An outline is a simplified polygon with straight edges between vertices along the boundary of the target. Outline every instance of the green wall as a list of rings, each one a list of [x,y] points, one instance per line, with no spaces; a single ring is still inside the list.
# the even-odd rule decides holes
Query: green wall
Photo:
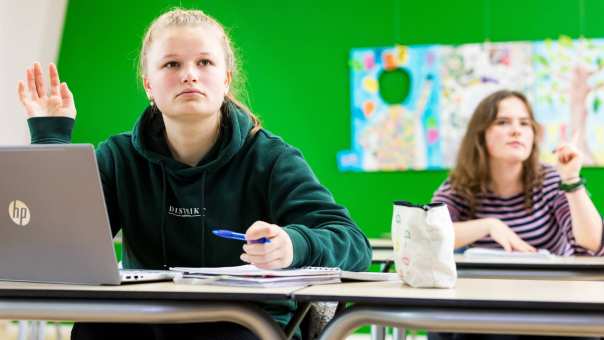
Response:
[[[403,0],[375,1],[260,1],[239,0],[177,1],[69,0],[59,62],[62,79],[68,82],[75,96],[79,114],[73,141],[97,143],[118,132],[129,130],[146,103],[146,98],[136,76],[136,58],[143,33],[150,21],[164,10],[177,5],[200,8],[216,18],[229,28],[240,53],[248,80],[248,102],[267,128],[301,149],[322,183],[332,191],[338,201],[349,208],[354,218],[370,237],[375,237],[390,230],[391,201],[402,199],[420,203],[429,201],[434,190],[447,176],[446,171],[379,173],[341,173],[337,170],[336,153],[351,146],[348,54],[351,48],[387,46],[394,44],[424,44],[439,43],[454,44],[485,41],[538,40],[557,37],[562,34],[574,37],[604,37],[604,23],[598,23],[604,8],[603,0],[459,0],[407,1]],[[603,213],[604,173],[601,169],[585,169],[584,174],[596,205]]]

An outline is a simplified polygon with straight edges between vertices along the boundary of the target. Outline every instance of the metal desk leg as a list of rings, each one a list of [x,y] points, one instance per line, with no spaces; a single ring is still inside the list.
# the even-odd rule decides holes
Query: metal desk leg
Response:
[[[370,336],[371,340],[385,340],[385,327],[377,325],[371,325],[370,330]]]
[[[26,340],[27,332],[27,324],[28,322],[24,320],[19,320],[18,323],[18,332],[17,339],[20,340]]]
[[[393,328],[392,339],[395,340],[406,340],[406,330],[403,328],[395,328],[397,327]]]
[[[423,308],[381,307],[357,306],[352,307],[340,314],[327,326],[320,339],[343,339],[358,327],[368,324],[373,324],[414,329],[426,329],[432,331],[441,331],[461,333],[484,333],[534,335],[583,336],[604,336],[604,313],[585,311],[513,310],[501,310],[450,308],[431,309]]]
[[[62,328],[61,324],[57,322],[57,323],[54,324],[56,335],[56,340],[62,340]]]
[[[31,325],[33,331],[32,334],[31,339],[40,340],[44,340],[45,335],[45,331],[46,321],[42,321],[38,320],[37,321],[33,321],[32,320]]]
[[[371,325],[370,330],[370,336],[371,340],[385,340],[386,334],[386,327],[381,326],[377,325]],[[388,272],[390,268],[391,262],[385,262],[380,264],[380,272]]]

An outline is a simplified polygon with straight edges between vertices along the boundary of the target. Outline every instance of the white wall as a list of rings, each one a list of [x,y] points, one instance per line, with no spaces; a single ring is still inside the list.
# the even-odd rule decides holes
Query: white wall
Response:
[[[18,80],[25,80],[25,69],[35,61],[41,62],[46,71],[48,62],[56,62],[58,55],[66,7],[67,0],[0,0],[0,141],[0,145],[13,144],[29,144],[29,136],[24,111],[18,99],[16,90]]]

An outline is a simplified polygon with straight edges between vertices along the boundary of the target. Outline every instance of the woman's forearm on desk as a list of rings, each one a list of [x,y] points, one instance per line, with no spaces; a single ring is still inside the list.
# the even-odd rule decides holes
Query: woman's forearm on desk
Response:
[[[565,193],[567,199],[569,204],[572,223],[572,232],[578,244],[587,249],[593,251],[598,251],[601,247],[602,235],[603,229],[601,217],[587,193],[584,187],[573,192]]]
[[[457,222],[453,223],[454,228],[455,232],[455,248],[459,248],[475,242],[476,241],[490,234],[489,227],[489,219],[476,219],[471,221]]]

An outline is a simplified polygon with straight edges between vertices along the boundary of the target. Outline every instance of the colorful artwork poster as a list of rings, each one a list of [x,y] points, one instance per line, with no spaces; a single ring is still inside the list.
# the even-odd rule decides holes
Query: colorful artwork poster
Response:
[[[541,158],[546,162],[554,162],[551,151],[560,143],[574,140],[585,155],[586,165],[599,165],[604,163],[604,112],[601,112],[604,101],[604,39],[576,40],[561,38],[556,41],[493,43],[453,45],[396,46],[384,48],[352,49],[350,56],[352,126],[352,148],[338,153],[338,166],[341,171],[391,171],[445,169],[454,166],[460,143],[473,110],[484,97],[499,89],[512,89],[525,93],[532,105],[537,120],[542,126]],[[395,77],[406,81],[384,82]],[[400,84],[405,84],[399,88],[387,88]]]
[[[601,166],[604,162],[604,113],[603,109],[604,99],[604,39],[586,39],[574,40],[567,38],[562,38],[557,41],[547,41],[534,43],[533,60],[535,79],[532,96],[533,108],[539,122],[543,126],[542,159],[552,164],[555,160],[552,151],[558,143],[571,141],[577,144],[583,155],[585,164],[593,166]]]

